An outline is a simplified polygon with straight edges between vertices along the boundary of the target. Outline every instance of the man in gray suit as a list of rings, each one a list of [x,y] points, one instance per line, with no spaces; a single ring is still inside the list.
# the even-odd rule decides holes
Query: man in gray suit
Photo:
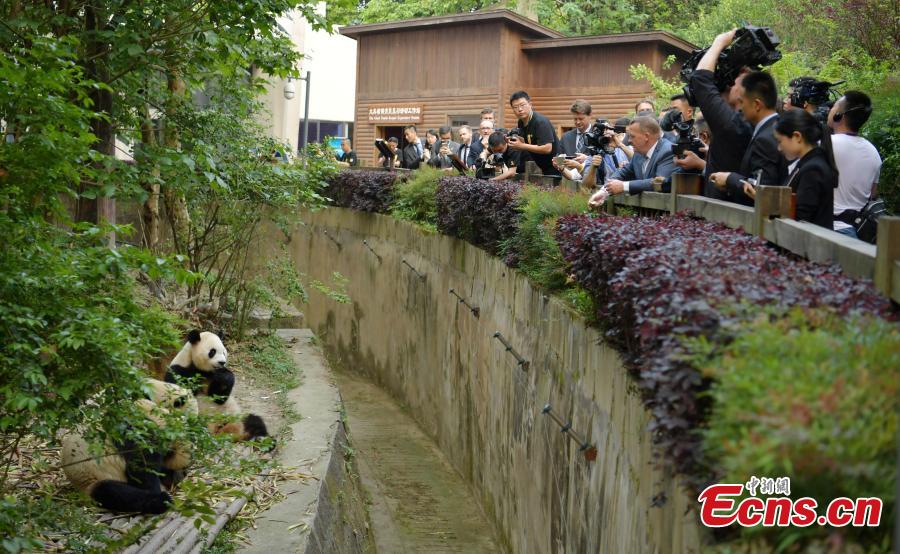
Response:
[[[627,130],[634,152],[634,156],[628,164],[614,172],[606,183],[605,188],[609,194],[618,194],[624,192],[632,194],[653,190],[652,182],[655,177],[661,177],[667,179],[676,169],[673,158],[672,145],[668,140],[662,138],[662,131],[656,119],[649,116],[638,116],[628,125]]]
[[[438,134],[440,139],[432,146],[432,156],[428,163],[433,166],[443,169],[452,168],[453,166],[450,158],[450,154],[458,155],[460,147],[459,143],[451,140],[452,129],[448,126],[444,126],[439,128]]]

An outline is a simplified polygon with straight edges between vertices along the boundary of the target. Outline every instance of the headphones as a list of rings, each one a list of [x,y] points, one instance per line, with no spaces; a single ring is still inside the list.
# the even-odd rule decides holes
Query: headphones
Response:
[[[833,121],[836,123],[840,122],[843,118],[844,114],[854,111],[858,111],[860,110],[865,111],[867,115],[871,113],[872,109],[871,106],[856,106],[841,112],[836,112],[833,117]]]

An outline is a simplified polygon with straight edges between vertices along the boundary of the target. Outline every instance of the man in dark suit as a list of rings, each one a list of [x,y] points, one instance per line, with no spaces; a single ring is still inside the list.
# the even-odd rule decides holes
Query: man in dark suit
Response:
[[[489,152],[489,137],[493,132],[493,120],[481,120],[479,127],[479,131],[476,137],[472,139],[471,149],[468,155],[467,164],[470,167],[474,167],[477,160],[486,156]]]
[[[743,70],[737,77],[734,85],[722,91],[718,90],[715,78],[715,70],[722,51],[734,40],[735,30],[718,35],[700,61],[689,82],[699,107],[710,128],[712,139],[706,156],[705,175],[707,180],[703,195],[717,199],[730,200],[725,193],[715,186],[708,178],[716,172],[739,171],[743,156],[750,142],[753,129],[737,109],[740,104],[739,86],[748,70]]]
[[[474,144],[471,127],[464,125],[458,129],[458,135],[460,140],[459,147],[458,156],[463,163],[469,168],[474,166],[474,161],[473,154]]]
[[[564,133],[560,141],[562,152],[568,156],[573,156],[586,153],[586,146],[584,137],[584,133],[589,129],[591,124],[590,119],[592,108],[590,104],[585,100],[579,99],[574,102],[569,111],[573,114],[574,128]]]
[[[757,185],[780,186],[784,184],[786,175],[786,164],[778,149],[778,144],[774,134],[774,128],[779,118],[775,110],[778,99],[777,89],[774,79],[766,72],[757,71],[746,74],[739,85],[741,110],[744,117],[753,127],[750,144],[744,153],[739,171],[712,173],[709,178],[711,183],[719,190],[725,192],[729,200],[748,206],[754,205],[754,200],[745,193],[742,181],[761,175]]]
[[[653,179],[657,177],[668,178],[675,170],[673,158],[672,143],[662,137],[662,131],[656,118],[649,116],[638,116],[628,125],[627,130],[634,152],[634,156],[628,164],[614,172],[606,183],[605,187],[609,194],[618,194],[624,192],[632,194],[653,190]]]
[[[400,167],[408,169],[417,169],[421,163],[423,153],[421,140],[417,137],[417,131],[415,125],[411,125],[404,128],[404,138],[407,144],[403,148],[400,153]]]
[[[428,164],[438,168],[445,169],[453,167],[450,155],[451,153],[458,155],[459,151],[459,144],[451,140],[452,130],[450,126],[441,126],[438,131],[439,139],[433,146],[431,157]]]

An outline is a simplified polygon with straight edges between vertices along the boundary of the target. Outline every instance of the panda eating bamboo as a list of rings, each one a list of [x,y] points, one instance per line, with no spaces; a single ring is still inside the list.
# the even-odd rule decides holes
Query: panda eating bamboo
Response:
[[[183,473],[190,461],[190,453],[185,445],[177,443],[155,449],[139,448],[129,440],[120,445],[106,444],[107,453],[97,456],[91,453],[89,443],[80,431],[71,431],[62,438],[61,458],[63,471],[74,486],[91,497],[103,508],[117,512],[136,512],[148,514],[161,514],[167,510],[173,500],[168,491],[183,478]],[[147,378],[144,387],[147,397],[136,401],[139,408],[160,427],[165,424],[160,414],[180,412],[185,415],[197,415],[198,403],[189,391],[177,385]]]
[[[187,341],[170,364],[165,378],[167,382],[174,383],[180,380],[193,382],[192,390],[197,399],[201,415],[219,415],[238,416],[242,413],[240,406],[231,394],[235,381],[234,373],[227,368],[227,350],[219,337],[215,333],[192,330],[187,334]],[[269,436],[264,421],[259,415],[248,414],[239,420],[225,423],[214,422],[209,425],[210,431],[216,434],[230,433],[235,439],[244,441]]]

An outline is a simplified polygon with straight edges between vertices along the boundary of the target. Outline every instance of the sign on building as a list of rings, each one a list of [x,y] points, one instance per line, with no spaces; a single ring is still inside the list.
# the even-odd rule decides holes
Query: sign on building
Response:
[[[384,106],[373,106],[369,108],[368,118],[368,122],[373,123],[422,123],[422,105],[386,105]]]

